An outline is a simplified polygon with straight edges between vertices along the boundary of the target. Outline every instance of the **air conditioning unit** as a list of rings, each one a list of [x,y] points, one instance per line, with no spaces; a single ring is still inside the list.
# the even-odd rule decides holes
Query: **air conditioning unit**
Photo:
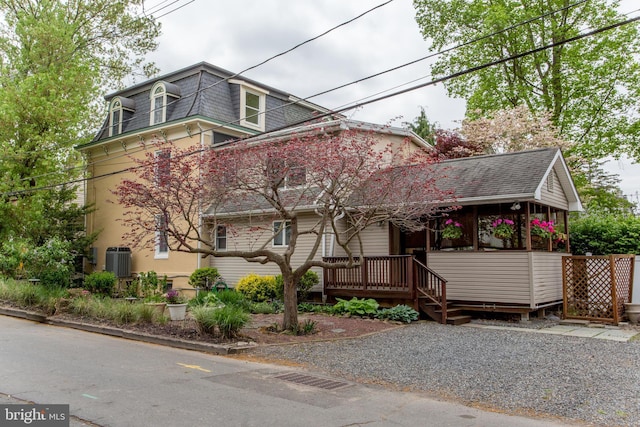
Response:
[[[108,247],[106,253],[106,258],[105,269],[115,274],[117,278],[124,278],[131,277],[131,273],[132,255],[130,247]]]

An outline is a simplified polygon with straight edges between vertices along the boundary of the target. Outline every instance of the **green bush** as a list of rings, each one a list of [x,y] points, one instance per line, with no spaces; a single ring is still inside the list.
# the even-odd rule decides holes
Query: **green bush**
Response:
[[[212,267],[206,267],[197,269],[190,275],[188,284],[195,288],[203,288],[209,290],[215,285],[220,276],[217,269]]]
[[[569,239],[572,254],[583,255],[590,251],[593,255],[628,254],[640,255],[640,217],[631,216],[597,215],[589,215],[576,218],[572,217],[570,221],[570,228]]]
[[[359,299],[354,296],[351,300],[347,300],[336,298],[337,302],[333,308],[334,313],[338,314],[342,314],[346,313],[352,315],[357,315],[363,317],[376,315],[379,304],[373,299]]]
[[[274,305],[268,302],[258,302],[256,303],[252,303],[250,312],[256,314],[271,314],[275,313],[275,310]]]
[[[94,272],[85,277],[84,288],[93,293],[103,295],[110,295],[113,291],[114,287],[117,282],[117,278],[113,272],[103,271],[98,272]]]
[[[277,283],[274,276],[262,276],[252,273],[239,280],[235,288],[239,292],[246,296],[251,302],[261,302],[273,299],[276,295],[277,287]]]
[[[299,303],[298,306],[298,311],[302,313],[308,312],[311,313],[319,313],[332,314],[334,313],[334,309],[331,305],[311,303]]]
[[[75,255],[72,250],[72,243],[55,237],[48,240],[41,246],[36,247],[27,240],[14,240],[3,242],[0,248],[0,272],[12,278],[38,278],[43,286],[68,287],[71,283],[71,277],[74,271],[74,263]]]
[[[214,334],[217,327],[223,338],[232,338],[236,336],[239,330],[247,324],[250,320],[250,315],[239,307],[235,306],[227,306],[220,308],[215,308],[198,307],[193,310],[192,313],[198,329],[202,333]]]
[[[223,304],[244,307],[249,307],[251,302],[246,299],[245,295],[232,289],[221,291],[217,293],[217,297]]]
[[[304,300],[307,296],[311,289],[319,283],[319,277],[317,273],[311,270],[306,271],[302,277],[297,284],[296,288],[297,290],[299,300]],[[281,300],[285,299],[284,298],[284,285],[282,275],[275,276],[277,288],[276,297]]]
[[[416,310],[406,305],[398,305],[391,308],[382,309],[378,311],[377,316],[380,319],[386,319],[394,321],[398,321],[406,323],[410,323],[411,321],[415,321],[419,319],[419,314]]]

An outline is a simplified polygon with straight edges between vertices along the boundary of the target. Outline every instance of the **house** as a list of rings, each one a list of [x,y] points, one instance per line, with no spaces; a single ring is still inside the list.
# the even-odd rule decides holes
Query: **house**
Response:
[[[203,62],[159,77],[107,95],[108,113],[100,130],[92,141],[76,147],[86,159],[88,180],[84,191],[87,203],[95,204],[95,211],[86,218],[87,232],[101,231],[94,245],[92,260],[86,271],[111,270],[122,276],[153,270],[168,277],[175,287],[186,287],[189,274],[204,264],[202,258],[194,254],[170,252],[161,232],[157,235],[155,247],[131,251],[122,237],[127,231],[121,222],[124,210],[114,200],[112,192],[123,176],[132,176],[126,172],[133,164],[131,158],[143,158],[147,153],[160,158],[168,154],[157,147],[163,142],[170,140],[181,146],[199,145],[206,147],[247,137],[301,123],[329,111],[282,91]]]
[[[332,232],[321,231],[315,241],[310,233],[300,240],[292,259],[301,263],[312,247],[316,249],[314,261],[339,262],[350,252],[365,256],[365,264],[353,270],[315,268],[324,283],[315,290],[327,296],[367,296],[416,301],[419,292],[439,303],[454,302],[467,310],[494,310],[526,314],[562,302],[561,256],[570,250],[567,234],[567,212],[582,208],[561,150],[551,148],[444,161],[429,169],[441,190],[454,192],[448,197],[433,196],[428,203],[441,206],[441,213],[424,217],[429,223],[426,231],[410,232],[387,221],[379,221],[361,231],[361,244],[342,247],[335,240],[351,226],[345,218]],[[370,135],[372,146],[392,147],[392,151],[412,153],[430,149],[424,140],[406,129],[356,122],[340,117],[330,117],[319,123],[307,124],[328,110],[204,62],[106,96],[110,112],[95,140],[77,148],[86,156],[91,179],[86,186],[87,201],[97,208],[87,219],[88,232],[103,230],[95,245],[96,258],[90,270],[118,270],[121,250],[126,254],[122,276],[153,270],[168,277],[174,287],[187,288],[187,278],[196,267],[215,266],[231,287],[247,273],[276,274],[280,272],[274,264],[249,263],[238,257],[202,257],[196,254],[170,251],[161,216],[148,218],[157,228],[154,245],[130,252],[122,238],[126,231],[122,223],[124,209],[115,202],[111,192],[133,164],[131,158],[153,155],[160,160],[170,155],[157,147],[169,140],[184,146],[198,145],[221,150],[243,137],[257,145],[306,133],[341,134],[355,128]],[[277,218],[272,206],[240,196],[220,206],[204,206],[199,217],[201,230],[219,248],[242,250],[267,242],[272,250],[283,253],[288,249],[288,222]],[[296,198],[299,225],[311,226],[319,221],[313,200],[321,194],[309,194]],[[295,173],[281,178],[285,188],[290,184],[293,196],[305,174]],[[509,233],[497,233],[499,222],[507,225]],[[420,182],[427,178],[417,174],[412,181]]]

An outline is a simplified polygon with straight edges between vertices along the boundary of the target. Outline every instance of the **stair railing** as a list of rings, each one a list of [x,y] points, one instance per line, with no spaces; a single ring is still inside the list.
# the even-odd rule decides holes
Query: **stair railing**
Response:
[[[435,304],[436,304],[441,311],[441,323],[446,325],[447,319],[446,280],[428,267],[414,258],[413,260],[414,270],[414,282],[416,285],[418,297],[420,299],[426,299]]]

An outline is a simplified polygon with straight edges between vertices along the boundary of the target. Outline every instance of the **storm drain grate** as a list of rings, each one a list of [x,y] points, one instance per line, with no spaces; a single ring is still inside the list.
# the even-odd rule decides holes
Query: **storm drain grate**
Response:
[[[273,377],[278,379],[298,384],[310,386],[327,390],[334,390],[349,386],[351,384],[345,382],[327,379],[309,375],[297,373],[288,373]]]

